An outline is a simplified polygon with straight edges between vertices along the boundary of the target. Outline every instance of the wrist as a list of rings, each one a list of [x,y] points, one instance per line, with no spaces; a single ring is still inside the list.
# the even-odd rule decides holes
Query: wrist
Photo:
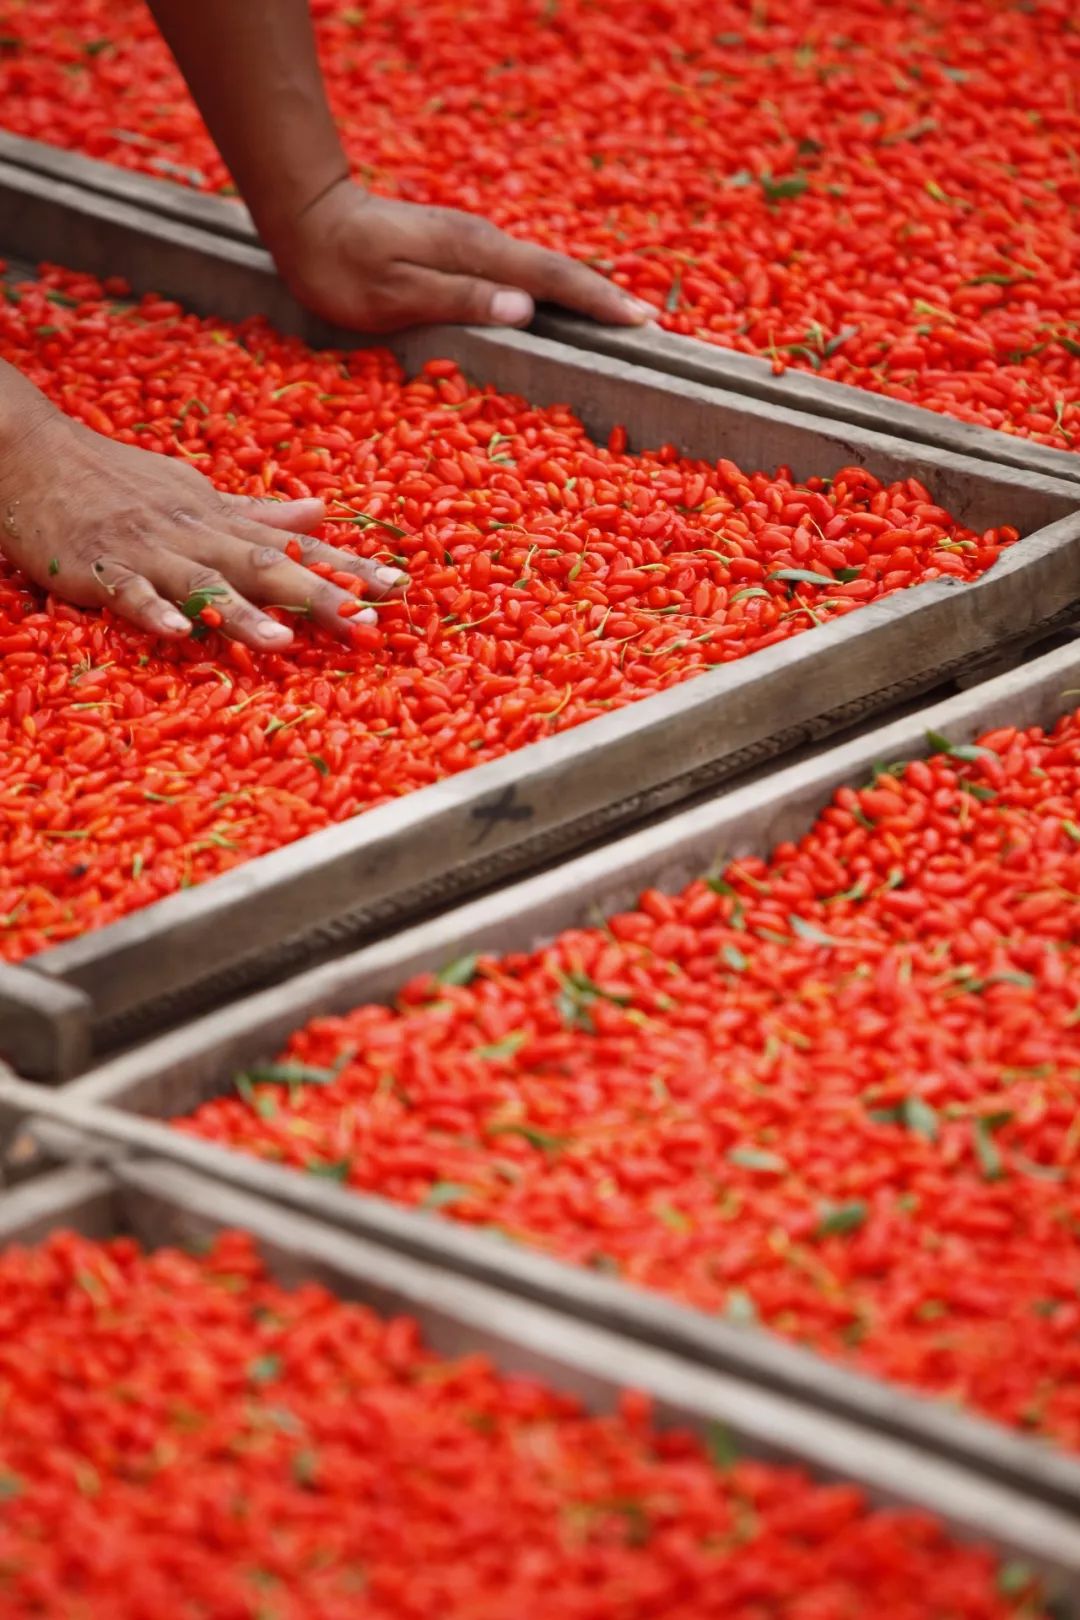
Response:
[[[310,250],[315,233],[313,217],[325,199],[337,189],[350,183],[349,165],[343,151],[339,147],[336,152],[330,152],[316,165],[305,164],[304,173],[291,177],[279,172],[275,183],[265,186],[249,185],[241,189],[262,241],[280,269]]]
[[[331,257],[334,250],[335,223],[341,210],[353,200],[356,189],[343,157],[341,168],[320,187],[310,193],[302,204],[287,215],[282,214],[268,228],[259,232],[282,278],[294,293],[301,297],[314,269]]]
[[[0,363],[0,483],[6,479],[20,452],[43,436],[50,428],[72,426],[62,412],[17,370],[7,363]]]

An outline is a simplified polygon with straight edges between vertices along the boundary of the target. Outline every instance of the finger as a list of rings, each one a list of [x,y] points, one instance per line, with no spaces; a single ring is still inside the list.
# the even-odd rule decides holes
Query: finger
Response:
[[[380,599],[400,590],[408,583],[409,574],[321,541],[309,535],[269,530],[261,522],[255,523],[245,518],[230,520],[227,531],[251,545],[264,548],[270,546],[304,568],[309,568],[314,564],[323,564],[338,572],[353,574],[370,589]]]
[[[469,319],[504,325],[522,325],[521,309],[510,295],[528,294],[532,300],[553,302],[585,314],[606,324],[641,325],[658,315],[654,307],[628,293],[584,264],[554,251],[513,238],[479,217],[447,211],[443,225],[444,266],[448,271],[465,274],[491,289],[486,317],[475,315]]]
[[[99,603],[144,630],[175,639],[182,639],[190,634],[191,622],[156,591],[150,580],[117,560],[104,555],[96,558],[90,563],[90,571],[94,584],[94,593]]]
[[[316,498],[281,500],[271,497],[243,496],[223,494],[221,498],[226,510],[272,528],[297,533],[309,531],[325,520],[326,510],[323,502]]]
[[[501,286],[483,278],[408,265],[400,271],[400,281],[407,287],[410,305],[416,312],[416,320],[433,323],[492,325],[521,328],[529,324],[535,312],[534,299],[519,288]]]
[[[239,600],[247,599],[289,609],[313,620],[347,643],[351,640],[353,626],[376,623],[377,616],[371,607],[356,611],[357,597],[295,563],[274,546],[254,545],[230,535],[214,533],[187,549],[218,577],[228,580]],[[237,611],[216,600],[213,604],[222,613],[227,629],[237,620]],[[275,620],[259,615],[264,621],[280,628]]]
[[[189,618],[196,619],[204,608],[211,608],[221,616],[221,628],[226,634],[257,651],[284,651],[294,639],[291,630],[247,601],[215,566],[163,548],[154,552],[148,570],[158,591],[187,607]]]

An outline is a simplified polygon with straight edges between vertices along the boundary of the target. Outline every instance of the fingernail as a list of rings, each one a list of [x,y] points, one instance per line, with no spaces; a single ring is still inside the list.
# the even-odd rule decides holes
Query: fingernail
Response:
[[[160,622],[163,629],[179,632],[188,632],[191,628],[191,620],[179,612],[171,609],[165,609],[160,616]]]
[[[628,309],[645,319],[654,319],[659,312],[655,306],[645,301],[626,294],[624,301]]]
[[[533,300],[528,294],[516,290],[504,289],[495,292],[491,300],[490,311],[492,320],[498,324],[515,325],[531,320],[534,311]]]
[[[361,611],[346,622],[351,627],[362,625],[370,625],[378,623],[378,614],[373,610],[369,608]]]
[[[268,645],[283,645],[292,641],[293,637],[292,632],[287,627],[271,620],[262,622],[257,628],[256,633],[261,641]]]
[[[408,576],[403,571],[386,566],[380,565],[376,571],[376,582],[387,588],[395,587],[405,581]]]

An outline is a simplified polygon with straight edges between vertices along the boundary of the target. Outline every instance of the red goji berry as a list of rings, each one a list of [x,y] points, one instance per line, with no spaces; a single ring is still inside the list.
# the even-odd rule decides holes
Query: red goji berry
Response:
[[[752,1320],[857,1366],[1079,1449],[1080,1125],[1075,1092],[1080,1066],[1080,964],[1076,950],[1080,896],[1080,711],[1051,730],[998,727],[977,744],[885,770],[861,791],[843,787],[800,842],[781,844],[768,860],[746,857],[675,895],[647,889],[636,910],[501,960],[481,955],[405,985],[395,1002],[317,1019],[290,1039],[281,1061],[323,1071],[327,1084],[283,1088],[270,1073],[246,1095],[212,1100],[177,1128],[303,1169],[318,1157],[345,1157],[347,1184],[506,1235],[714,1312]]]
[[[470,387],[448,361],[407,382],[386,352],[317,353],[254,322],[239,329],[183,315],[169,300],[143,299],[137,315],[113,309],[94,279],[52,270],[0,305],[0,353],[25,369],[76,418],[107,410],[118,440],[190,458],[224,490],[254,495],[312,493],[312,464],[324,469],[335,499],[323,536],[410,571],[406,598],[381,605],[377,625],[352,620],[344,650],[291,607],[298,636],[288,656],[256,655],[216,635],[166,648],[106,614],[90,616],[57,602],[0,566],[0,959],[19,960],[327,825],[774,644],[854,606],[935,574],[953,550],[961,577],[976,578],[1016,537],[1014,530],[977,534],[949,518],[912,479],[886,486],[862,468],[797,483],[784,467],[773,474],[678,457],[671,445],[628,454],[622,429],[601,449],[569,412]],[[911,535],[910,563],[885,575],[867,561],[866,536],[892,529]],[[48,324],[55,353],[42,354],[39,327]],[[356,591],[347,570],[317,569]],[[332,721],[343,733],[332,749],[323,735]],[[468,469],[446,483],[447,466]]]
[[[406,1619],[437,1613],[447,1620],[545,1620],[620,1613],[630,1620],[737,1620],[765,1604],[776,1617],[875,1611],[894,1620],[926,1620],[925,1592],[955,1620],[997,1620],[1046,1614],[1036,1582],[977,1546],[957,1544],[928,1513],[874,1510],[853,1485],[815,1482],[797,1470],[738,1457],[724,1432],[714,1432],[711,1455],[691,1432],[656,1427],[648,1398],[630,1390],[611,1414],[588,1415],[574,1398],[530,1378],[500,1375],[482,1355],[442,1359],[423,1346],[416,1322],[337,1300],[314,1283],[290,1292],[268,1279],[248,1237],[224,1232],[202,1259],[167,1248],[146,1255],[126,1237],[102,1244],[67,1233],[35,1249],[0,1254],[0,1308],[19,1330],[0,1341],[0,1602],[6,1620],[65,1620],[76,1614],[135,1620],[168,1612],[181,1568],[184,1604],[194,1615]]]
[[[424,0],[405,23],[394,0],[371,0],[360,27],[345,0],[314,10],[331,100],[351,155],[376,188],[427,203],[476,209],[550,247],[605,263],[618,281],[653,302],[666,328],[768,358],[776,375],[795,367],[1066,450],[1080,449],[1080,354],[1075,266],[1080,258],[1080,181],[1069,154],[1080,147],[1076,47],[1068,0],[978,8],[975,24],[970,0],[938,0],[931,13],[878,0],[832,0],[826,29],[814,0],[794,0],[748,19],[741,0],[687,0],[658,12],[654,0],[623,0],[615,26],[609,4],[560,0],[557,6]],[[225,189],[230,180],[147,13],[95,0],[45,0],[6,7],[0,81],[7,129],[205,189]],[[453,387],[452,367],[434,360],[424,370],[432,387]],[[60,356],[64,338],[45,331],[40,352]],[[451,484],[467,484],[464,465],[452,460]],[[318,482],[316,439],[304,464]],[[155,299],[155,320],[176,307]],[[112,400],[95,408],[118,423]],[[522,137],[542,124],[544,141]]]

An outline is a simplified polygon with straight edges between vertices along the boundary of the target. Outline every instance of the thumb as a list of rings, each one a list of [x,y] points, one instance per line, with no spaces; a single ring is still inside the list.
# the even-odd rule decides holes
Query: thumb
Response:
[[[518,325],[525,322],[513,300],[524,298],[549,302],[586,315],[607,325],[640,326],[657,316],[656,308],[636,297],[576,259],[531,242],[520,240],[476,217],[446,209],[439,214],[441,262],[454,272],[482,270],[488,279],[484,283],[489,295],[487,312],[468,317],[491,324]]]
[[[532,297],[520,288],[502,287],[486,282],[475,282],[477,300],[483,297],[486,313],[476,318],[483,322],[501,326],[520,327],[526,326],[533,318],[535,307]]]
[[[408,302],[412,319],[417,323],[446,323],[522,327],[527,325],[535,312],[534,300],[526,291],[475,276],[449,273],[418,266],[410,268]]]
[[[308,533],[324,520],[326,512],[324,502],[315,498],[281,500],[273,497],[231,496],[224,497],[231,515],[249,518],[266,526],[298,533]]]

